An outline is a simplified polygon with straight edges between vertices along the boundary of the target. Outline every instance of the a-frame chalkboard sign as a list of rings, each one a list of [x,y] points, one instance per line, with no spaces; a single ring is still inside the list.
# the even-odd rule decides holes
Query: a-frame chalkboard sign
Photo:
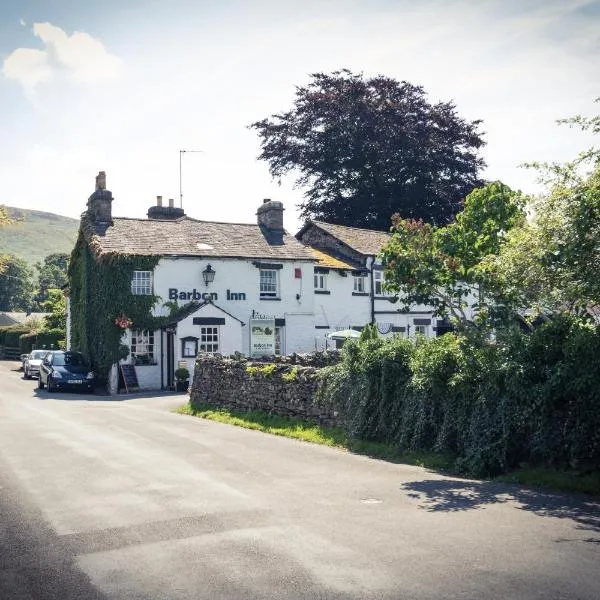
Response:
[[[122,364],[120,368],[125,389],[126,393],[137,391],[139,391],[139,385],[134,365]]]

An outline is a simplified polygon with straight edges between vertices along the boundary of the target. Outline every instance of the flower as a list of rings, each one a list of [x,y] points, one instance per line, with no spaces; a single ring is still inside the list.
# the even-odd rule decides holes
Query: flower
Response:
[[[119,327],[123,329],[125,329],[129,328],[132,324],[133,323],[131,319],[128,319],[130,318],[123,314],[115,318],[115,324]]]

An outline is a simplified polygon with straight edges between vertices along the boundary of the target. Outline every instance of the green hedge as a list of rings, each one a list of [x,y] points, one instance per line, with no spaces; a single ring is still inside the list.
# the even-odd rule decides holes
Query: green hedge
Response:
[[[22,353],[26,353],[31,352],[32,349],[64,349],[65,345],[65,332],[61,329],[48,329],[33,333],[22,334],[19,339],[19,345]]]
[[[523,463],[600,471],[600,334],[592,325],[569,318],[557,318],[529,334],[514,332],[493,343],[480,338],[448,334],[439,338],[418,340],[416,344],[403,339],[366,341],[346,344],[340,365],[323,369],[320,393],[323,400],[335,403],[345,420],[348,434],[366,440],[392,442],[404,450],[431,450],[454,454],[457,458],[457,468],[472,475],[487,476],[502,473]]]
[[[21,326],[12,326],[8,327],[4,327],[0,328],[0,345],[11,347],[19,347],[19,340],[20,336],[24,334],[29,333],[29,329]]]

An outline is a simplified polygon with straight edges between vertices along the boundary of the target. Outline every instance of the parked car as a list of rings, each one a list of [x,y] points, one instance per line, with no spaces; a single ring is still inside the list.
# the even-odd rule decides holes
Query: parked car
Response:
[[[24,379],[30,379],[34,376],[39,376],[40,367],[43,359],[48,352],[47,350],[32,350],[30,354],[25,355],[25,359],[23,361]]]
[[[80,352],[64,351],[52,351],[46,353],[41,365],[38,381],[38,388],[43,389],[46,385],[49,392],[70,389],[89,392],[93,392],[95,380],[95,375],[91,370],[84,357]]]

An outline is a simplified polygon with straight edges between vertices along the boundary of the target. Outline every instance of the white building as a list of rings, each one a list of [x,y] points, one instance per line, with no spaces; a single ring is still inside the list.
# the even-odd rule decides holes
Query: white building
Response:
[[[272,325],[274,346],[265,351],[285,354],[309,352],[332,346],[326,334],[341,329],[361,329],[366,323],[376,323],[382,335],[436,335],[445,324],[433,317],[431,307],[415,307],[406,314],[383,290],[383,272],[376,255],[389,238],[387,233],[316,222],[308,222],[294,238],[283,229],[283,204],[266,199],[258,208],[256,224],[218,223],[192,219],[170,201],[168,206],[163,206],[161,197],[149,210],[147,219],[119,218],[112,216],[112,195],[106,188],[104,173],[100,173],[81,225],[83,238],[97,256],[153,256],[159,259],[153,271],[131,269],[131,295],[155,295],[158,299],[152,310],[154,316],[165,317],[159,330],[137,330],[134,323],[124,329],[121,342],[131,350],[125,363],[134,364],[140,387],[148,389],[172,387],[175,368],[184,361],[191,372],[197,352],[251,354],[261,329],[256,323],[262,319]],[[69,328],[73,318],[69,307]]]

